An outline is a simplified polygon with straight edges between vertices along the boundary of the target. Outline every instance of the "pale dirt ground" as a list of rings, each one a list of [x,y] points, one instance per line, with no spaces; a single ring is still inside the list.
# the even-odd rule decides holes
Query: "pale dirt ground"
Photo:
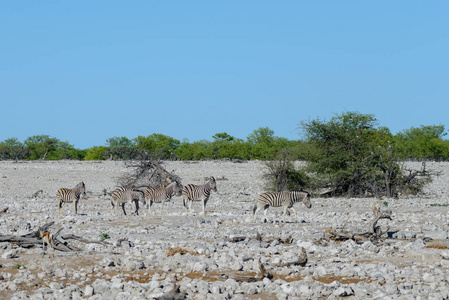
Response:
[[[156,216],[147,216],[144,208],[140,215],[116,216],[112,212],[109,196],[103,196],[104,191],[111,192],[116,188],[117,179],[128,171],[123,162],[110,161],[92,162],[67,161],[47,162],[8,162],[0,161],[0,210],[8,206],[9,212],[0,218],[0,234],[25,234],[50,221],[56,221],[51,230],[62,228],[64,233],[71,233],[91,239],[97,239],[99,234],[107,233],[113,238],[125,237],[132,241],[150,241],[174,246],[198,243],[206,247],[208,242],[223,240],[231,235],[253,236],[259,231],[273,236],[293,232],[295,240],[312,241],[319,238],[326,229],[367,227],[372,217],[370,209],[374,199],[330,199],[318,198],[312,199],[313,207],[308,211],[302,204],[296,207],[301,216],[302,223],[296,223],[291,217],[286,224],[275,224],[251,223],[251,208],[258,194],[264,191],[264,183],[261,177],[266,168],[263,162],[255,161],[239,163],[216,161],[192,162],[166,162],[163,166],[181,177],[183,184],[204,182],[204,177],[213,176],[217,179],[218,193],[213,194],[206,208],[207,215],[203,217],[196,214],[201,211],[200,203],[194,203],[195,218],[184,213],[181,197],[175,197],[167,206],[167,211],[161,214],[159,205],[154,206]],[[107,272],[98,267],[99,261],[112,254],[102,252],[102,248],[83,244],[76,244],[86,249],[80,253],[66,253],[56,252],[55,256],[41,255],[42,250],[23,250],[15,259],[0,259],[0,272],[13,273],[24,271],[12,269],[17,264],[24,266],[36,277],[20,284],[18,288],[32,292],[42,286],[48,286],[49,281],[60,281],[67,285],[77,282],[76,278],[44,276],[36,276],[49,265],[77,270],[93,280],[119,272],[130,280],[139,274],[137,281],[146,282],[159,269],[148,269],[131,272],[111,270]],[[376,200],[382,202],[387,201],[394,214],[391,230],[401,230],[415,232],[426,230],[448,231],[448,206],[431,206],[431,204],[449,205],[449,163],[428,163],[427,168],[443,172],[426,187],[423,194],[405,199],[388,199]],[[73,217],[73,206],[69,204],[64,205],[64,217],[58,217],[56,191],[62,187],[72,188],[80,181],[85,182],[89,198],[80,202],[78,216]],[[422,255],[412,252],[396,254],[385,257],[385,261],[393,262],[399,266],[407,266],[413,263],[425,265],[440,259],[438,255]],[[310,254],[308,259],[319,265],[322,258]],[[269,215],[280,217],[281,209],[269,209]],[[6,299],[11,295],[11,291],[0,291],[0,298]],[[363,225],[350,219],[355,215],[362,216]],[[419,163],[409,163],[410,167],[419,168]],[[173,231],[158,232],[162,223],[164,229]],[[449,275],[448,266],[443,265],[444,272]],[[447,240],[439,240],[440,243],[447,244]],[[361,262],[364,258],[352,258]],[[391,241],[400,245],[401,241]],[[270,295],[257,295],[262,298]],[[127,211],[132,212],[129,205]]]

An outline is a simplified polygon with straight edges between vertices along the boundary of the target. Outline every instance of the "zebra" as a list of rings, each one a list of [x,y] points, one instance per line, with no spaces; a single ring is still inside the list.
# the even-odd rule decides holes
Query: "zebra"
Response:
[[[284,206],[283,215],[283,220],[285,224],[285,216],[288,208],[292,208],[294,212],[297,220],[298,215],[292,206],[297,202],[303,202],[309,210],[312,206],[310,199],[310,195],[308,192],[298,191],[292,191],[290,192],[286,191],[281,192],[266,192],[259,195],[253,208],[253,220],[255,223],[257,214],[261,209],[265,209],[264,210],[265,219],[270,222],[267,216],[267,211],[269,206],[277,207]]]
[[[184,187],[182,191],[183,199],[183,203],[186,210],[188,209],[193,216],[193,213],[191,207],[193,201],[202,201],[203,205],[203,215],[205,215],[205,207],[211,193],[211,190],[217,192],[216,183],[214,177],[210,177],[205,184],[201,185],[188,184]]]
[[[145,194],[144,192],[133,188],[124,187],[120,187],[112,193],[112,198],[111,203],[113,207],[117,206],[117,215],[119,215],[119,206],[121,203],[124,214],[125,216],[126,214],[125,207],[125,203],[130,203],[134,201],[135,205],[135,212],[137,216],[138,214],[139,206],[138,201],[142,202],[143,205],[146,205]]]
[[[178,182],[174,181],[166,186],[164,184],[160,187],[148,187],[145,192],[145,199],[149,200],[148,209],[148,215],[152,214],[151,213],[151,207],[153,203],[162,203],[161,212],[162,213],[165,201],[169,201],[173,196],[181,196],[183,187]]]
[[[78,203],[80,199],[80,198],[84,198],[86,195],[86,190],[84,182],[81,182],[76,185],[74,189],[62,188],[57,191],[56,196],[58,200],[58,215],[60,216],[63,211],[62,207],[64,203],[74,203],[74,212],[76,216],[77,214]]]

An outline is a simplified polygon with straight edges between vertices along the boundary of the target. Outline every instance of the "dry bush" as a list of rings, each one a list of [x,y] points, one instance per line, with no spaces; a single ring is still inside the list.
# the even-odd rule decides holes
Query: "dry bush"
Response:
[[[132,187],[145,186],[151,186],[156,187],[161,186],[166,181],[167,177],[171,182],[175,181],[182,185],[180,177],[174,174],[169,172],[162,167],[163,161],[152,155],[145,152],[140,155],[138,159],[126,161],[125,164],[130,171],[118,180],[118,186]]]

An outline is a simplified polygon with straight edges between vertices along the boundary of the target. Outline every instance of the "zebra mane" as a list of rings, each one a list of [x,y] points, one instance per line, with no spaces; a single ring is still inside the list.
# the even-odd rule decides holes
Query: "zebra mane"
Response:
[[[206,184],[212,182],[216,182],[215,178],[212,176],[211,177],[207,177],[205,178],[206,180],[204,184]]]
[[[84,182],[82,182],[78,183],[75,187],[75,189],[82,188],[80,187],[85,187],[85,186]]]

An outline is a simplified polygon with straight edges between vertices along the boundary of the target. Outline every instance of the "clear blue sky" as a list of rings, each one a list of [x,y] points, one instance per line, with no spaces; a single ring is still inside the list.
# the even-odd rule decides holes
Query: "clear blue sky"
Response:
[[[269,127],[277,136],[299,140],[298,123],[313,118],[328,119],[347,110],[375,115],[381,126],[389,127],[393,133],[422,125],[448,125],[449,101],[449,1],[214,1],[3,1],[0,5],[0,141],[13,137],[23,141],[32,135],[49,135],[82,149],[105,144],[108,138],[116,136],[134,137],[160,133],[182,140],[197,141],[203,139],[211,140],[214,134],[224,132],[243,139],[260,127]]]

